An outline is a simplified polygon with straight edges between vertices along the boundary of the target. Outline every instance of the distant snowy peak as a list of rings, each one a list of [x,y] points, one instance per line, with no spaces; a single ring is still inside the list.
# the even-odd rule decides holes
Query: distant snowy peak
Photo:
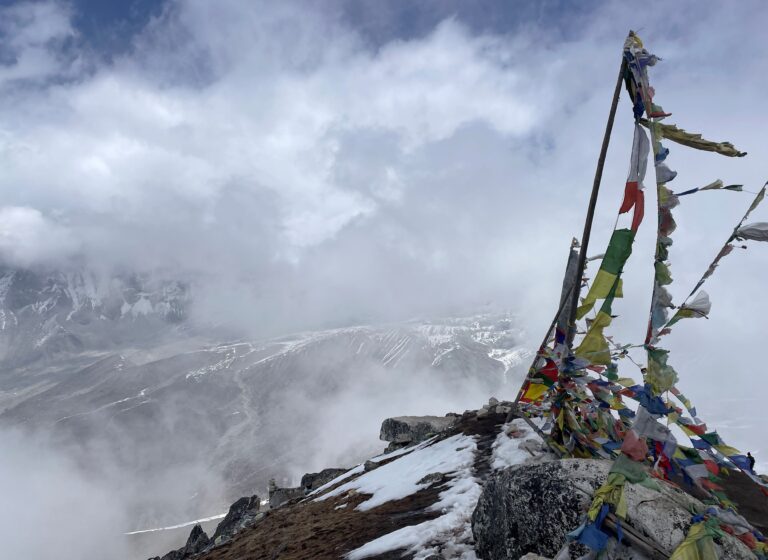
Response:
[[[485,314],[471,317],[424,321],[413,321],[394,325],[349,327],[320,331],[307,332],[260,342],[243,342],[219,345],[206,350],[216,357],[203,367],[188,373],[186,379],[197,379],[208,374],[224,373],[254,366],[293,360],[303,355],[309,356],[332,355],[346,367],[356,363],[377,363],[387,369],[434,369],[456,379],[484,378],[493,386],[524,370],[532,353],[525,347],[523,330],[513,326],[516,322],[513,316],[506,314]]]
[[[7,322],[10,317],[28,313],[44,316],[56,315],[62,322],[72,321],[81,322],[85,319],[114,320],[151,315],[173,322],[178,322],[184,318],[189,296],[188,287],[178,281],[158,280],[134,274],[129,275],[101,276],[89,271],[67,272],[42,272],[27,270],[0,268],[0,310],[6,318],[6,327],[14,325]]]
[[[13,269],[0,266],[0,362],[7,366],[20,365],[45,357],[111,348],[126,342],[131,342],[168,330],[168,326],[183,322],[186,316],[190,297],[188,286],[176,281],[162,280],[134,274],[107,276],[84,270],[66,272]]]

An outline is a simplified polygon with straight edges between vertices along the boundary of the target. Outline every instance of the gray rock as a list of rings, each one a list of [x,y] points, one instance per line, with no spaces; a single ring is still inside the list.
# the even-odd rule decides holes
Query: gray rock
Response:
[[[604,482],[611,464],[607,461],[574,459],[539,464],[521,465],[500,471],[488,479],[473,515],[472,526],[477,555],[484,560],[500,560],[517,559],[529,553],[552,557],[556,556],[565,542],[565,535],[581,523],[595,490]],[[662,483],[659,491],[628,483],[624,488],[629,512],[626,522],[639,533],[654,541],[670,554],[685,537],[690,524],[691,511],[704,511],[705,505],[669,484]],[[604,559],[609,560],[648,560],[645,555],[611,538]],[[728,536],[719,547],[720,557],[735,560],[745,560],[752,558],[751,553],[742,543]],[[571,545],[572,558],[587,552],[576,545]]]
[[[243,497],[239,499],[231,505],[227,514],[221,522],[217,526],[212,538],[213,542],[218,542],[233,535],[257,516],[259,512],[260,504],[259,498],[256,494],[250,497]]]
[[[307,493],[317,489],[346,472],[349,469],[337,468],[327,468],[317,473],[307,473],[302,477],[300,485]]]
[[[157,557],[150,560],[186,560],[203,551],[211,544],[211,541],[202,529],[200,525],[195,525],[192,530],[184,547],[170,552],[158,559]]]
[[[303,487],[296,487],[294,488],[277,488],[273,491],[270,492],[269,499],[269,506],[274,509],[290,501],[303,497],[305,494]]]
[[[400,443],[390,442],[384,450],[383,452],[384,454],[388,454],[408,446],[408,443]]]
[[[488,405],[491,406],[495,406],[499,404],[499,400],[494,397],[491,397],[488,402]]]
[[[426,475],[416,483],[419,484],[428,484],[430,485],[434,483],[441,483],[445,481],[446,477],[444,473],[436,472]]]
[[[200,525],[195,525],[190,534],[184,548],[185,555],[193,555],[203,551],[209,544],[210,540],[207,535],[202,529]]]
[[[379,463],[370,460],[366,460],[364,464],[364,472],[368,472],[373,470],[379,467]]]
[[[457,421],[457,417],[419,416],[403,416],[385,419],[382,424],[380,434],[380,440],[396,443],[414,443],[426,440],[431,436],[450,429]]]

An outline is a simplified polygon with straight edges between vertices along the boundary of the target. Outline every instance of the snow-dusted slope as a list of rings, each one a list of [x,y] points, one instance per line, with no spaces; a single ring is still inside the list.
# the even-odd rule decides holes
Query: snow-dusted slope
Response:
[[[78,450],[80,460],[88,465],[117,464],[146,486],[136,489],[136,525],[125,530],[173,524],[179,520],[209,516],[212,506],[224,506],[235,497],[261,491],[272,476],[285,486],[297,483],[300,475],[330,465],[344,466],[382,450],[378,438],[380,418],[412,413],[444,414],[450,410],[463,410],[491,395],[517,390],[513,378],[519,378],[527,364],[512,318],[505,316],[479,316],[381,326],[364,326],[305,333],[265,341],[239,341],[193,349],[128,347],[117,352],[69,351],[23,367],[13,368],[0,375],[0,426],[20,426],[54,432],[56,440]],[[200,496],[174,510],[166,503],[153,505],[152,481],[162,480],[165,472],[177,482],[189,478],[190,493]]]
[[[467,411],[444,431],[414,446],[374,457],[352,468],[316,490],[249,520],[235,533],[220,541],[210,541],[193,556],[202,560],[234,560],[242,558],[269,558],[279,548],[281,557],[299,560],[330,558],[361,560],[368,558],[392,558],[477,560],[472,524],[473,513],[488,478],[508,466],[551,460],[536,436],[521,419],[504,424],[511,403],[504,403],[502,412],[490,404],[481,411]],[[179,560],[193,557],[188,553]]]

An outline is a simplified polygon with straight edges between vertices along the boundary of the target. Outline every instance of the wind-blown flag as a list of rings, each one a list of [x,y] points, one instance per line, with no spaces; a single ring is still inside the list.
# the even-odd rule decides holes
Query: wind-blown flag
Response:
[[[631,254],[635,233],[630,229],[618,229],[613,232],[599,270],[586,297],[577,311],[577,318],[581,318],[591,310],[598,299],[604,299],[608,297],[609,293],[613,292],[613,297],[623,297],[622,290],[622,285],[620,277],[624,265]]]

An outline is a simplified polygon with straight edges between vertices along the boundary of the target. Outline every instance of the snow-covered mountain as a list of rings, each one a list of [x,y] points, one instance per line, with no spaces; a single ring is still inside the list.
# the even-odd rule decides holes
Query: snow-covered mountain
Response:
[[[83,269],[64,272],[18,269],[0,266],[0,364],[7,368],[84,351],[104,350],[132,343],[149,341],[160,332],[166,334],[171,325],[178,324],[184,320],[189,299],[189,289],[184,283],[133,274],[115,275],[102,275]]]
[[[84,470],[106,478],[119,471],[119,484],[131,489],[127,499],[132,521],[125,531],[167,525],[210,515],[241,495],[262,491],[273,476],[282,484],[293,485],[302,474],[332,464],[346,466],[382,450],[377,438],[381,418],[402,414],[443,413],[467,408],[493,394],[515,391],[518,385],[506,381],[520,378],[530,356],[511,315],[486,315],[314,331],[265,340],[216,341],[215,333],[202,338],[185,318],[192,290],[182,283],[127,276],[98,281],[94,275],[3,270],[0,274],[0,361],[0,429],[14,428],[52,435],[56,444],[73,455]]]

